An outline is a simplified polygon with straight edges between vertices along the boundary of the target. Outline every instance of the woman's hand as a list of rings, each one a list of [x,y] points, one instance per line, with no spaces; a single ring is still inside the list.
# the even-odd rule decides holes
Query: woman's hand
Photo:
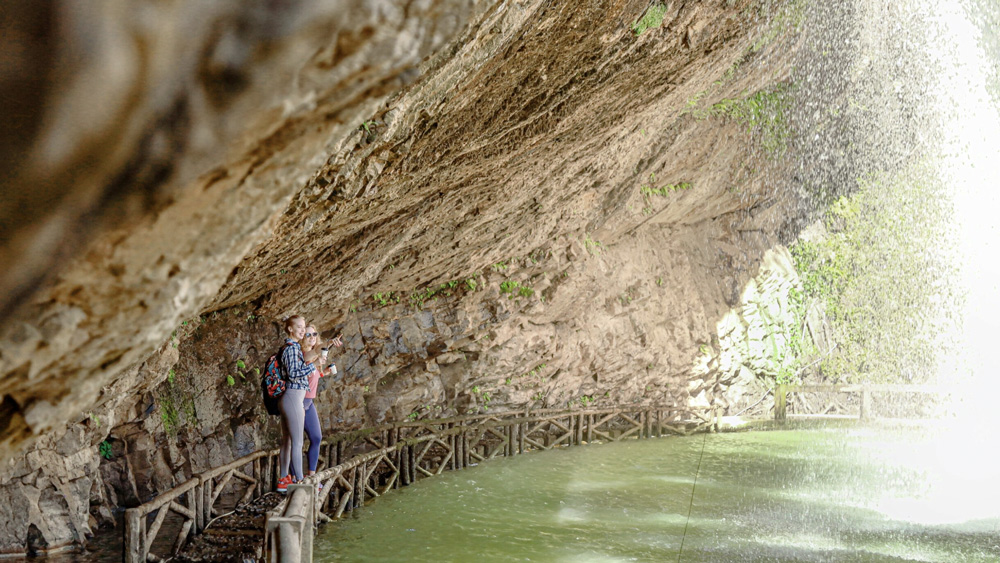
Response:
[[[337,336],[333,338],[329,341],[329,345],[340,347],[342,346],[342,335],[338,334]]]

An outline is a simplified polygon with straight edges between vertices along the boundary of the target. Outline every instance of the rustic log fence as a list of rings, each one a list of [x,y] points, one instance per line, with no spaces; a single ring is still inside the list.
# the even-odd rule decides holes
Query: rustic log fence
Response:
[[[202,532],[213,518],[219,515],[218,504],[227,486],[234,492],[238,490],[237,483],[243,483],[243,490],[237,504],[245,502],[268,491],[276,481],[277,463],[277,450],[255,452],[222,466],[200,473],[178,486],[137,507],[125,510],[124,551],[123,559],[128,563],[163,560],[176,553],[182,548],[192,532],[196,534]],[[164,521],[170,513],[176,513],[183,518],[168,556],[161,556],[152,552],[153,545]]]
[[[591,410],[540,410],[464,416],[445,419],[404,421],[335,435],[322,442],[317,473],[295,489],[315,490],[317,484],[324,485],[314,505],[290,493],[285,501],[268,514],[263,552],[282,562],[295,553],[302,557],[311,552],[311,538],[307,545],[302,536],[319,519],[325,519],[324,511],[337,518],[368,500],[446,470],[459,470],[499,456],[519,455],[532,450],[544,450],[599,441],[615,441],[676,434],[685,435],[718,427],[718,412],[710,408],[637,405]],[[135,563],[163,561],[178,553],[193,534],[203,533],[220,511],[219,503],[227,489],[238,505],[273,490],[278,478],[278,450],[259,451],[196,475],[184,483],[135,508],[126,509],[124,537],[124,562]],[[174,538],[164,553],[164,542],[153,548],[164,521],[172,512],[183,519]]]
[[[863,420],[873,418],[873,394],[918,394],[944,396],[950,393],[949,389],[943,386],[935,385],[878,384],[778,384],[775,389],[774,420],[783,421],[788,418],[788,394],[793,393],[816,393],[858,395],[858,418]],[[820,413],[801,415],[815,417],[826,416],[827,408],[820,408]]]
[[[275,561],[310,561],[312,526],[303,526],[302,522],[317,522],[325,512],[336,518],[374,498],[423,478],[441,474],[444,470],[460,470],[498,456],[514,456],[530,451],[585,444],[596,440],[609,442],[677,434],[683,435],[718,428],[718,412],[709,408],[700,409],[671,407],[634,406],[580,411],[549,410],[460,417],[438,420],[405,422],[333,438],[334,451],[342,452],[350,446],[364,445],[375,449],[348,458],[305,479],[302,484],[312,491],[320,484],[315,507],[288,499],[269,514],[264,550]]]

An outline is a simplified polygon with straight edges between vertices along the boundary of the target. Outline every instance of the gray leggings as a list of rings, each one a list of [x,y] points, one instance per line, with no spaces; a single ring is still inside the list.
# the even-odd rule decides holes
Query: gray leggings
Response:
[[[307,389],[287,389],[283,395],[280,402],[282,414],[281,420],[282,424],[282,438],[279,459],[281,467],[280,478],[289,474],[289,464],[296,480],[303,480],[302,463],[303,436],[305,412],[303,403]]]

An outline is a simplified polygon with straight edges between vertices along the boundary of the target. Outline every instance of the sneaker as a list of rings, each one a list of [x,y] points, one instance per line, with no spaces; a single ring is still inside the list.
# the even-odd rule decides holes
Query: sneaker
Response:
[[[277,492],[283,493],[287,493],[287,486],[294,483],[294,477],[289,474],[279,480],[276,488]]]

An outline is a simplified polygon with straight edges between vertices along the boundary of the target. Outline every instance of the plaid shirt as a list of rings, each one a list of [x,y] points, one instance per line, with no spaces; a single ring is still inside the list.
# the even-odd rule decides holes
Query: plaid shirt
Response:
[[[285,372],[288,383],[288,389],[309,390],[309,376],[315,368],[312,363],[305,362],[300,344],[289,339],[286,339],[286,344],[281,356],[281,365]]]

